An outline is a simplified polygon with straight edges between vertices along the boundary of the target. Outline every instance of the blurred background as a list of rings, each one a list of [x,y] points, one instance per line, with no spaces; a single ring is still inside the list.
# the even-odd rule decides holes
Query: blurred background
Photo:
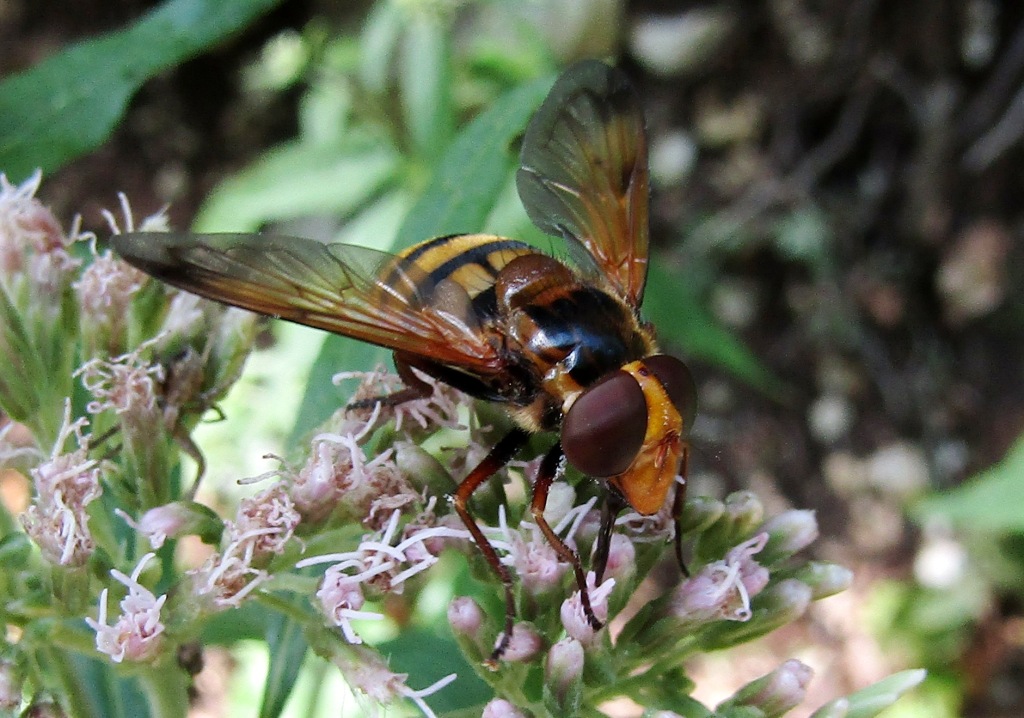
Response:
[[[815,706],[907,666],[930,669],[924,686],[886,715],[995,717],[1024,715],[1024,447],[1024,249],[1024,4],[994,0],[680,2],[600,0],[427,0],[235,2],[224,10],[249,5],[213,36],[185,49],[105,44],[77,58],[72,123],[93,133],[85,141],[45,138],[48,155],[20,153],[10,82],[0,87],[0,168],[16,183],[43,163],[42,198],[63,222],[80,212],[85,227],[106,234],[100,208],[114,208],[123,190],[139,218],[168,204],[172,227],[208,231],[277,231],[391,248],[460,128],[507,94],[586,56],[613,59],[632,77],[646,106],[651,159],[653,268],[646,308],[666,346],[692,362],[702,402],[692,444],[691,492],[721,495],[741,487],[756,491],[772,514],[789,507],[816,509],[823,536],[812,551],[855,570],[854,588],[814,606],[806,619],[753,644],[690,667],[701,699],[711,703],[790,656],[800,658],[818,673],[806,705]],[[276,327],[226,406],[230,426],[204,427],[210,467],[244,465],[283,445],[299,406],[317,345]],[[0,77],[12,78],[82,41],[131,26],[160,5],[140,0],[0,1]],[[542,242],[515,198],[511,168],[481,217],[483,228]],[[254,656],[222,655],[222,674],[201,685],[197,710],[213,716],[229,685],[243,685]],[[137,70],[123,85],[105,83],[111,67]],[[245,410],[256,402],[276,407],[272,413]]]

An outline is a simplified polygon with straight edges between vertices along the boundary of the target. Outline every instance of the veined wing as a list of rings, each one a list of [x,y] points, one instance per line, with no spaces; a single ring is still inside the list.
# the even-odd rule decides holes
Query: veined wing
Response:
[[[646,139],[642,109],[635,90],[621,72],[595,60],[577,63],[562,74],[529,125],[524,139],[517,181],[518,193],[533,222],[546,233],[566,238],[583,269],[596,265],[606,280],[619,295],[635,309],[639,308],[646,283],[649,239],[648,218],[649,186]]]
[[[497,373],[503,365],[497,350],[480,330],[463,288],[448,281],[443,287],[431,286],[429,273],[396,256],[363,247],[338,243],[326,244],[303,238],[248,234],[132,233],[112,236],[113,247],[126,261],[164,282],[211,299],[368,342],[483,375]]]

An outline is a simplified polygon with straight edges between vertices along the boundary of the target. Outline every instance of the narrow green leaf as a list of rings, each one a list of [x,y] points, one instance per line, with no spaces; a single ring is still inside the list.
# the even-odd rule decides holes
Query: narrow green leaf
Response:
[[[309,647],[303,635],[303,628],[301,624],[284,615],[275,613],[268,619],[266,633],[270,662],[259,718],[277,718],[282,712],[296,682]]]
[[[508,92],[461,131],[442,157],[430,183],[401,227],[394,248],[404,248],[428,238],[452,233],[480,231],[518,161],[518,140],[531,116],[550,88],[554,78],[543,78]]]
[[[361,83],[367,90],[379,94],[385,92],[393,57],[400,41],[403,24],[403,12],[397,3],[374,3],[365,23],[360,42],[360,56],[359,75]]]
[[[98,146],[110,135],[130,98],[146,79],[197,54],[206,47],[234,33],[280,2],[280,0],[169,0],[128,28],[73,45],[30,69],[0,83],[0,168],[17,182],[39,166],[47,172]]]
[[[193,230],[201,232],[231,231],[235,232],[256,231],[267,222],[319,214],[345,217],[369,200],[394,178],[401,160],[389,147],[379,146],[348,152],[311,143],[293,143],[276,148],[238,174],[223,182],[207,200],[194,223]]]
[[[440,156],[449,142],[454,128],[454,118],[451,93],[452,86],[449,33],[439,17],[427,12],[411,12],[403,39],[400,57],[401,61],[400,86],[404,120],[417,155],[428,160],[433,160]]]
[[[872,718],[891,706],[903,695],[916,687],[925,679],[927,672],[922,669],[911,669],[894,674],[852,694],[824,706],[813,714],[812,718],[832,715],[832,708],[838,703],[842,703],[842,710],[836,713],[847,718]]]
[[[679,347],[691,356],[724,368],[735,376],[772,397],[779,398],[785,394],[786,386],[738,338],[715,320],[691,288],[692,284],[679,272],[666,268],[655,260],[651,262],[643,313],[655,326],[662,341]]]
[[[913,513],[919,520],[931,516],[941,516],[958,526],[971,531],[997,533],[1024,532],[1024,513],[1020,510],[1024,502],[1024,435],[1020,435],[1001,462],[974,476],[971,480],[957,488],[927,497],[914,506]]]
[[[4,287],[0,284],[0,357],[6,369],[0,374],[0,407],[14,420],[24,423],[31,422],[38,409],[36,392],[39,385],[38,381],[44,374],[21,314]]]

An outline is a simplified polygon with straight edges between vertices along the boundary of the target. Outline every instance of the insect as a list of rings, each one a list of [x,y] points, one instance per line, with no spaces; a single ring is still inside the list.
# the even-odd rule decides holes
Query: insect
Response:
[[[504,588],[506,608],[504,631],[488,663],[494,666],[507,647],[515,615],[513,578],[471,515],[468,502],[476,489],[518,454],[533,432],[557,432],[559,439],[545,454],[534,484],[530,509],[535,522],[561,558],[572,565],[587,619],[597,629],[580,559],[547,524],[542,513],[563,459],[607,488],[594,560],[598,582],[603,577],[615,516],[627,506],[646,516],[660,511],[675,487],[676,551],[681,563],[679,520],[686,485],[676,479],[685,470],[686,434],[695,418],[694,380],[683,361],[658,352],[653,329],[639,317],[648,269],[648,171],[644,118],[637,93],[621,72],[595,60],[574,64],[560,76],[526,129],[516,181],[518,193],[532,221],[545,232],[565,241],[571,265],[517,240],[482,233],[433,238],[395,255],[350,245],[254,234],[125,234],[111,238],[116,251],[131,264],[170,284],[219,301],[366,341],[393,350],[396,369],[407,387],[381,400],[394,404],[423,395],[429,388],[413,368],[477,398],[505,405],[515,426],[461,482],[452,497],[454,506]]]

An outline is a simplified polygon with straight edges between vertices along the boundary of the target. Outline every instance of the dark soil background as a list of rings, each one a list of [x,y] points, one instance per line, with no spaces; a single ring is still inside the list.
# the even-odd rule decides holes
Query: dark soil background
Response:
[[[687,237],[686,252],[708,256],[721,275],[709,299],[717,316],[736,330],[756,355],[789,386],[785,401],[774,401],[709,366],[696,366],[704,406],[695,441],[694,482],[713,491],[749,487],[764,497],[771,511],[790,506],[817,509],[823,535],[817,554],[853,567],[858,581],[848,595],[828,600],[806,621],[771,638],[767,646],[700,667],[699,686],[737,671],[749,678],[776,665],[794,646],[823,645],[816,666],[828,676],[814,705],[899,667],[876,646],[858,612],[871,584],[879,578],[909,579],[922,536],[902,511],[908,495],[953,486],[1000,459],[1024,426],[1024,254],[1019,240],[1024,229],[1024,3],[942,0],[821,2],[687,3],[647,0],[627,4],[621,54],[648,107],[653,157],[681,134],[700,148],[681,183],[656,189],[651,210],[655,241],[666,248]],[[172,224],[184,228],[214,184],[295,130],[295,100],[286,93],[254,101],[239,90],[239,69],[283,27],[300,29],[317,7],[314,2],[288,2],[228,43],[147,84],[134,100],[122,126],[100,150],[45,178],[40,196],[65,221],[80,211],[87,227],[102,229],[99,208],[116,206],[116,191],[126,192],[140,217],[171,201]],[[0,0],[0,76],[25,68],[75,40],[123,26],[154,5],[140,0],[82,0],[54,3]],[[959,668],[968,676],[966,716],[1024,716],[1020,630],[1021,606],[1009,595],[993,602]],[[662,21],[698,7],[721,11],[728,30],[711,55],[685,71],[660,72],[636,39],[641,21]],[[780,226],[808,213],[823,218],[830,238],[810,257],[789,245]],[[712,220],[736,228],[724,239],[693,234],[700,220]],[[366,4],[354,3],[338,21],[358,24]]]

